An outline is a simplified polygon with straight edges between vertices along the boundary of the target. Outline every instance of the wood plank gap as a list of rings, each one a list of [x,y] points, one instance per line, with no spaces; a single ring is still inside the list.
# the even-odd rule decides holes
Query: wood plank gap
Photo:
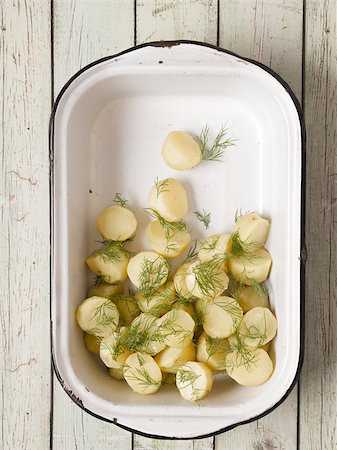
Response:
[[[137,0],[134,0],[134,46],[138,45],[137,44]]]
[[[217,45],[219,48],[220,40],[220,0],[217,0]]]

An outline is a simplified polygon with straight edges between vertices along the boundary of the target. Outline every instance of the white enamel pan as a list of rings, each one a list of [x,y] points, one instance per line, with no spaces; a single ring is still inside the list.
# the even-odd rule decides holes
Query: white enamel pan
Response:
[[[52,164],[51,173],[52,273],[51,317],[53,362],[56,374],[64,389],[77,404],[90,414],[134,432],[151,437],[188,439],[210,436],[256,419],[268,413],[284,400],[297,380],[303,356],[304,215],[304,127],[299,105],[287,84],[268,68],[219,48],[195,42],[178,41],[146,44],[94,62],[77,73],[63,88],[56,101],[52,112],[50,138]],[[141,209],[147,206],[147,194],[157,176],[161,178],[172,176],[179,179],[187,187],[192,210],[203,209],[211,212],[212,221],[208,233],[231,231],[236,210],[255,211],[271,219],[271,231],[266,245],[273,258],[273,266],[269,280],[270,300],[278,320],[278,334],[273,346],[275,369],[271,378],[262,386],[250,388],[237,385],[225,375],[217,376],[212,392],[198,406],[183,400],[174,386],[165,386],[155,395],[142,396],[132,392],[126,383],[112,379],[97,358],[88,352],[83,341],[83,334],[75,322],[75,309],[85,298],[88,287],[93,283],[93,277],[85,267],[84,260],[95,247],[99,238],[95,225],[95,218],[102,209],[110,204],[115,192],[122,192],[139,219],[140,227],[134,244],[139,250],[148,248],[143,234],[149,220]],[[185,130],[197,134],[206,123],[212,136],[226,123],[232,137],[237,139],[235,146],[227,150],[222,163],[204,162],[192,170],[180,172],[169,169],[164,163],[160,151],[165,136],[172,130]],[[201,234],[201,227],[195,231]]]

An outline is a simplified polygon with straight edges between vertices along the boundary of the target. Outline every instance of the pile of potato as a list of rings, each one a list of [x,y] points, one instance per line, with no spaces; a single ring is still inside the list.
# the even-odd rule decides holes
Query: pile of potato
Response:
[[[270,255],[264,247],[270,228],[270,221],[254,213],[248,213],[236,219],[234,230],[231,234],[218,234],[206,237],[197,248],[192,245],[185,262],[171,275],[169,260],[182,254],[191,244],[191,232],[182,220],[188,212],[188,200],[185,188],[174,178],[156,181],[149,194],[147,211],[153,219],[147,229],[146,234],[151,251],[141,251],[132,257],[127,249],[128,242],[137,232],[137,219],[124,201],[106,208],[97,219],[97,227],[104,240],[102,246],[93,252],[86,260],[89,269],[98,276],[99,282],[89,290],[88,297],[78,308],[76,315],[78,324],[84,332],[87,349],[98,354],[115,379],[124,379],[135,392],[142,394],[154,394],[163,383],[175,383],[183,398],[192,401],[199,401],[212,389],[214,372],[224,371],[240,385],[255,386],[266,382],[273,372],[273,363],[268,354],[269,345],[277,332],[277,320],[269,308],[268,292],[263,283],[268,277],[272,262]],[[131,282],[136,293],[124,294],[125,284]],[[168,159],[170,154],[168,146],[164,156]]]

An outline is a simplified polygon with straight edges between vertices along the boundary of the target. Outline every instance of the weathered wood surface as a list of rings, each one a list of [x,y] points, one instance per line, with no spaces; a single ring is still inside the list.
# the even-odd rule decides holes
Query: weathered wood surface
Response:
[[[1,280],[2,290],[0,306],[1,327],[0,339],[1,401],[0,448],[7,450],[56,448],[61,449],[183,449],[268,449],[337,450],[337,401],[336,396],[337,374],[337,337],[336,246],[337,164],[336,151],[337,93],[336,0],[166,0],[56,0],[52,2],[40,0],[4,0],[1,5],[0,49],[1,71],[1,144],[2,148],[1,207]],[[275,70],[288,82],[299,98],[303,97],[307,130],[307,190],[306,229],[308,253],[306,276],[306,356],[299,386],[279,408],[265,418],[213,438],[196,441],[160,441],[139,437],[83,413],[66,395],[54,378],[54,395],[51,399],[49,333],[49,265],[48,124],[52,92],[56,94],[71,75],[91,61],[143,42],[163,39],[195,39],[220,45],[240,54],[261,61]]]
[[[306,4],[304,102],[305,116],[307,132],[306,217],[306,238],[308,259],[306,265],[306,324],[305,359],[300,381],[300,406],[299,441],[302,449],[337,449],[337,305],[337,87],[337,5],[335,0],[309,0]]]

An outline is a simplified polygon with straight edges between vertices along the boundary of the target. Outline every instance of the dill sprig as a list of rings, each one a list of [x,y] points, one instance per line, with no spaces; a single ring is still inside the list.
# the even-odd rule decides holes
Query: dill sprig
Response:
[[[158,220],[161,225],[166,228],[175,231],[187,231],[187,227],[185,223],[181,221],[177,222],[170,222],[163,218],[158,212],[151,208],[144,208],[144,210],[148,215],[157,220]]]
[[[99,257],[106,263],[114,262],[122,260],[126,256],[128,256],[128,253],[123,244],[123,242],[117,241],[102,241],[102,247],[93,251],[89,257],[89,258],[94,257]]]
[[[251,283],[252,284],[248,286],[239,281],[234,279],[235,278],[230,278],[229,282],[228,289],[227,289],[231,297],[232,297],[237,301],[239,301],[242,290],[247,287],[252,287],[255,291],[260,297],[264,297],[267,296],[268,298],[269,293],[268,289],[265,284],[257,282],[254,278],[250,278]]]
[[[124,199],[121,194],[122,193],[116,193],[113,200],[114,203],[120,206],[125,207],[127,206],[128,200]]]
[[[203,262],[197,265],[192,269],[195,276],[195,281],[197,286],[203,295],[207,297],[214,297],[223,287],[223,281],[219,275],[221,266],[223,263],[223,258],[215,257],[209,261]]]
[[[157,289],[165,282],[167,278],[167,274],[169,266],[167,261],[163,257],[159,256],[153,261],[146,259],[142,262],[139,273],[138,277],[139,285],[139,289],[145,297],[149,297],[154,294]]]
[[[190,368],[187,366],[181,366],[178,370],[177,374],[177,378],[182,385],[179,389],[185,389],[189,387],[191,387],[192,393],[192,397],[193,401],[198,402],[200,402],[201,398],[201,394],[200,389],[195,386],[196,381],[199,379],[201,375],[196,373]]]
[[[198,247],[198,242],[196,239],[193,243],[193,244],[188,251],[188,253],[185,259],[182,264],[190,263],[196,261],[198,256],[197,245]]]
[[[252,242],[248,242],[247,240],[244,241],[241,239],[238,231],[235,231],[232,235],[230,240],[231,246],[231,251],[230,251],[228,256],[229,258],[233,256],[236,257],[242,257],[248,259],[257,259],[260,257],[252,252],[259,247],[256,243]]]
[[[228,130],[223,125],[213,142],[211,146],[208,145],[209,137],[209,128],[207,123],[203,128],[200,134],[196,139],[200,147],[201,155],[201,160],[218,161],[220,162],[226,148],[234,145],[235,140],[226,137]]]
[[[215,300],[213,305],[217,305],[219,307],[229,315],[230,315],[236,328],[238,325],[240,320],[241,320],[243,313],[242,314],[242,309],[237,301],[233,298],[231,302],[225,303]]]
[[[168,179],[160,180],[159,180],[157,176],[155,180],[154,180],[156,192],[156,197],[158,198],[160,194],[170,191],[167,189],[169,181]]]
[[[223,338],[213,338],[207,335],[206,336],[206,348],[208,356],[208,359],[214,355],[216,353],[223,354],[225,359],[225,357],[229,351],[229,345],[225,339]]]
[[[239,219],[244,216],[249,215],[254,213],[254,211],[250,211],[242,212],[242,209],[241,208],[237,210],[235,214],[235,224],[238,220]]]
[[[132,380],[137,382],[138,386],[141,387],[144,393],[149,387],[153,386],[160,387],[162,381],[156,381],[151,377],[149,373],[144,366],[146,362],[138,352],[137,356],[140,367],[132,368],[126,365],[124,367],[124,373],[126,370],[128,371],[127,376],[128,380]]]
[[[187,330],[182,327],[178,322],[177,324],[178,310],[173,308],[167,315],[165,319],[160,325],[160,332],[164,339],[173,336],[178,337],[178,342],[183,342],[191,334],[191,330]]]
[[[206,213],[206,212],[203,208],[202,212],[198,211],[197,210],[193,212],[199,221],[203,223],[206,229],[208,229],[211,221],[211,213]]]
[[[234,361],[230,361],[226,357],[226,369],[228,373],[231,373],[234,369],[239,367],[243,365],[249,371],[251,370],[253,365],[255,365],[256,360],[256,356],[253,350],[248,349],[241,337],[239,333],[235,333],[236,340],[231,352],[229,355],[233,355],[233,350],[236,351],[236,356]]]
[[[93,310],[93,314],[91,319],[96,321],[95,327],[86,332],[90,333],[88,334],[96,335],[96,333],[100,333],[104,328],[109,327],[113,331],[117,328],[116,315],[116,307],[113,302],[108,299],[99,306]]]
[[[147,307],[147,311],[146,312],[151,314],[154,316],[158,317],[168,312],[175,300],[175,293],[174,289],[169,286],[164,284],[164,285],[160,287],[155,291],[154,291],[152,295],[148,297],[142,296],[143,297]],[[138,301],[138,306],[140,303]]]

